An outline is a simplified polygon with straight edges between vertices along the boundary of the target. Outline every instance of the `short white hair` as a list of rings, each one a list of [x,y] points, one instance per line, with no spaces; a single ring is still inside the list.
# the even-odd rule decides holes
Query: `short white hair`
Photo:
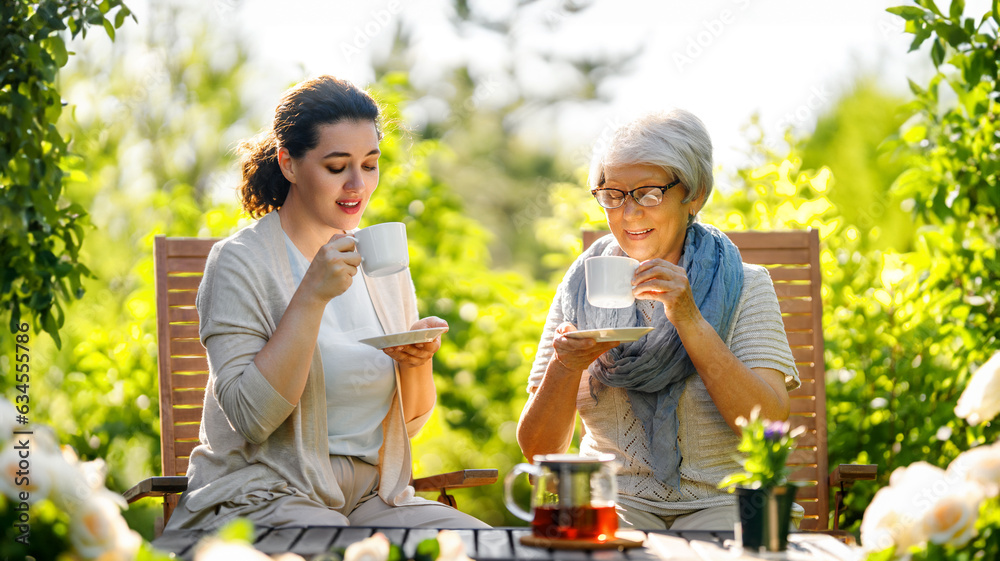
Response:
[[[660,167],[681,181],[688,193],[682,201],[686,203],[703,196],[703,204],[707,201],[713,188],[713,174],[712,143],[704,123],[692,113],[681,109],[674,109],[669,111],[646,114],[622,126],[616,130],[604,151],[596,153],[592,161],[588,181],[591,189],[596,189],[605,183],[605,167],[625,165],[652,165]]]

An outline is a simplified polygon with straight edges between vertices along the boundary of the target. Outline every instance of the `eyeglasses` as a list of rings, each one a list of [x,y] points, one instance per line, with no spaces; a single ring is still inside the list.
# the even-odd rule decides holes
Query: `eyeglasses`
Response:
[[[678,179],[664,186],[650,186],[637,188],[627,192],[616,189],[605,188],[592,191],[592,194],[600,205],[606,209],[615,209],[624,205],[627,196],[630,194],[637,204],[644,207],[651,207],[656,206],[662,203],[665,192],[680,183],[680,179]]]

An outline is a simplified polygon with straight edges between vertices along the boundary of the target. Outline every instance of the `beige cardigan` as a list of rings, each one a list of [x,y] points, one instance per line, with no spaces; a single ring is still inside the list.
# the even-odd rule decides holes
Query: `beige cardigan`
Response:
[[[298,405],[289,404],[262,375],[252,360],[274,332],[295,290],[278,214],[273,212],[214,246],[210,252],[196,302],[200,317],[200,337],[208,352],[209,374],[199,435],[201,444],[192,451],[188,470],[189,486],[169,522],[170,529],[197,525],[221,504],[236,517],[241,509],[255,510],[261,501],[285,495],[300,495],[335,509],[344,505],[345,497],[330,468],[324,374],[318,348],[313,355],[306,384]],[[384,441],[379,453],[379,497],[392,506],[425,502],[410,487],[411,456],[408,436],[414,435],[430,417],[430,412],[404,424],[397,363],[395,395],[383,425]],[[382,278],[363,277],[385,333],[405,332],[418,318],[413,284],[408,271]]]

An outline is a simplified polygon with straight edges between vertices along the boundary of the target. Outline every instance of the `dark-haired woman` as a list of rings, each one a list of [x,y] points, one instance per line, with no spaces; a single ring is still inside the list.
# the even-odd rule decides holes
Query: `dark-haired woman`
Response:
[[[241,199],[245,210],[260,220],[212,247],[197,298],[201,340],[208,352],[209,374],[198,446],[191,454],[188,471],[189,485],[167,527],[213,529],[238,516],[264,526],[323,525],[486,527],[483,523],[452,508],[414,496],[410,481],[411,459],[408,439],[423,426],[436,402],[430,362],[441,341],[376,350],[358,342],[365,338],[413,329],[448,326],[437,317],[418,319],[414,291],[408,271],[376,279],[359,274],[360,257],[348,233],[357,227],[379,179],[379,110],[373,99],[353,85],[327,76],[303,82],[285,93],[276,111],[271,131],[243,145]]]

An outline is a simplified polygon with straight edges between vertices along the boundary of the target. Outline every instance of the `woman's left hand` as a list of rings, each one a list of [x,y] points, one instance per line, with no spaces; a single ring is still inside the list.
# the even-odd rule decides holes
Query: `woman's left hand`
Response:
[[[686,273],[682,267],[662,259],[652,259],[643,262],[637,267],[633,280],[633,293],[636,299],[660,301],[663,305],[666,317],[675,327],[691,321],[696,321],[701,318],[701,314],[694,300]]]
[[[424,343],[387,347],[382,351],[402,366],[416,367],[424,364],[429,361],[441,346],[441,336],[439,335],[432,341]],[[432,316],[418,320],[409,329],[414,330],[440,327],[449,328],[447,322],[440,318]]]

